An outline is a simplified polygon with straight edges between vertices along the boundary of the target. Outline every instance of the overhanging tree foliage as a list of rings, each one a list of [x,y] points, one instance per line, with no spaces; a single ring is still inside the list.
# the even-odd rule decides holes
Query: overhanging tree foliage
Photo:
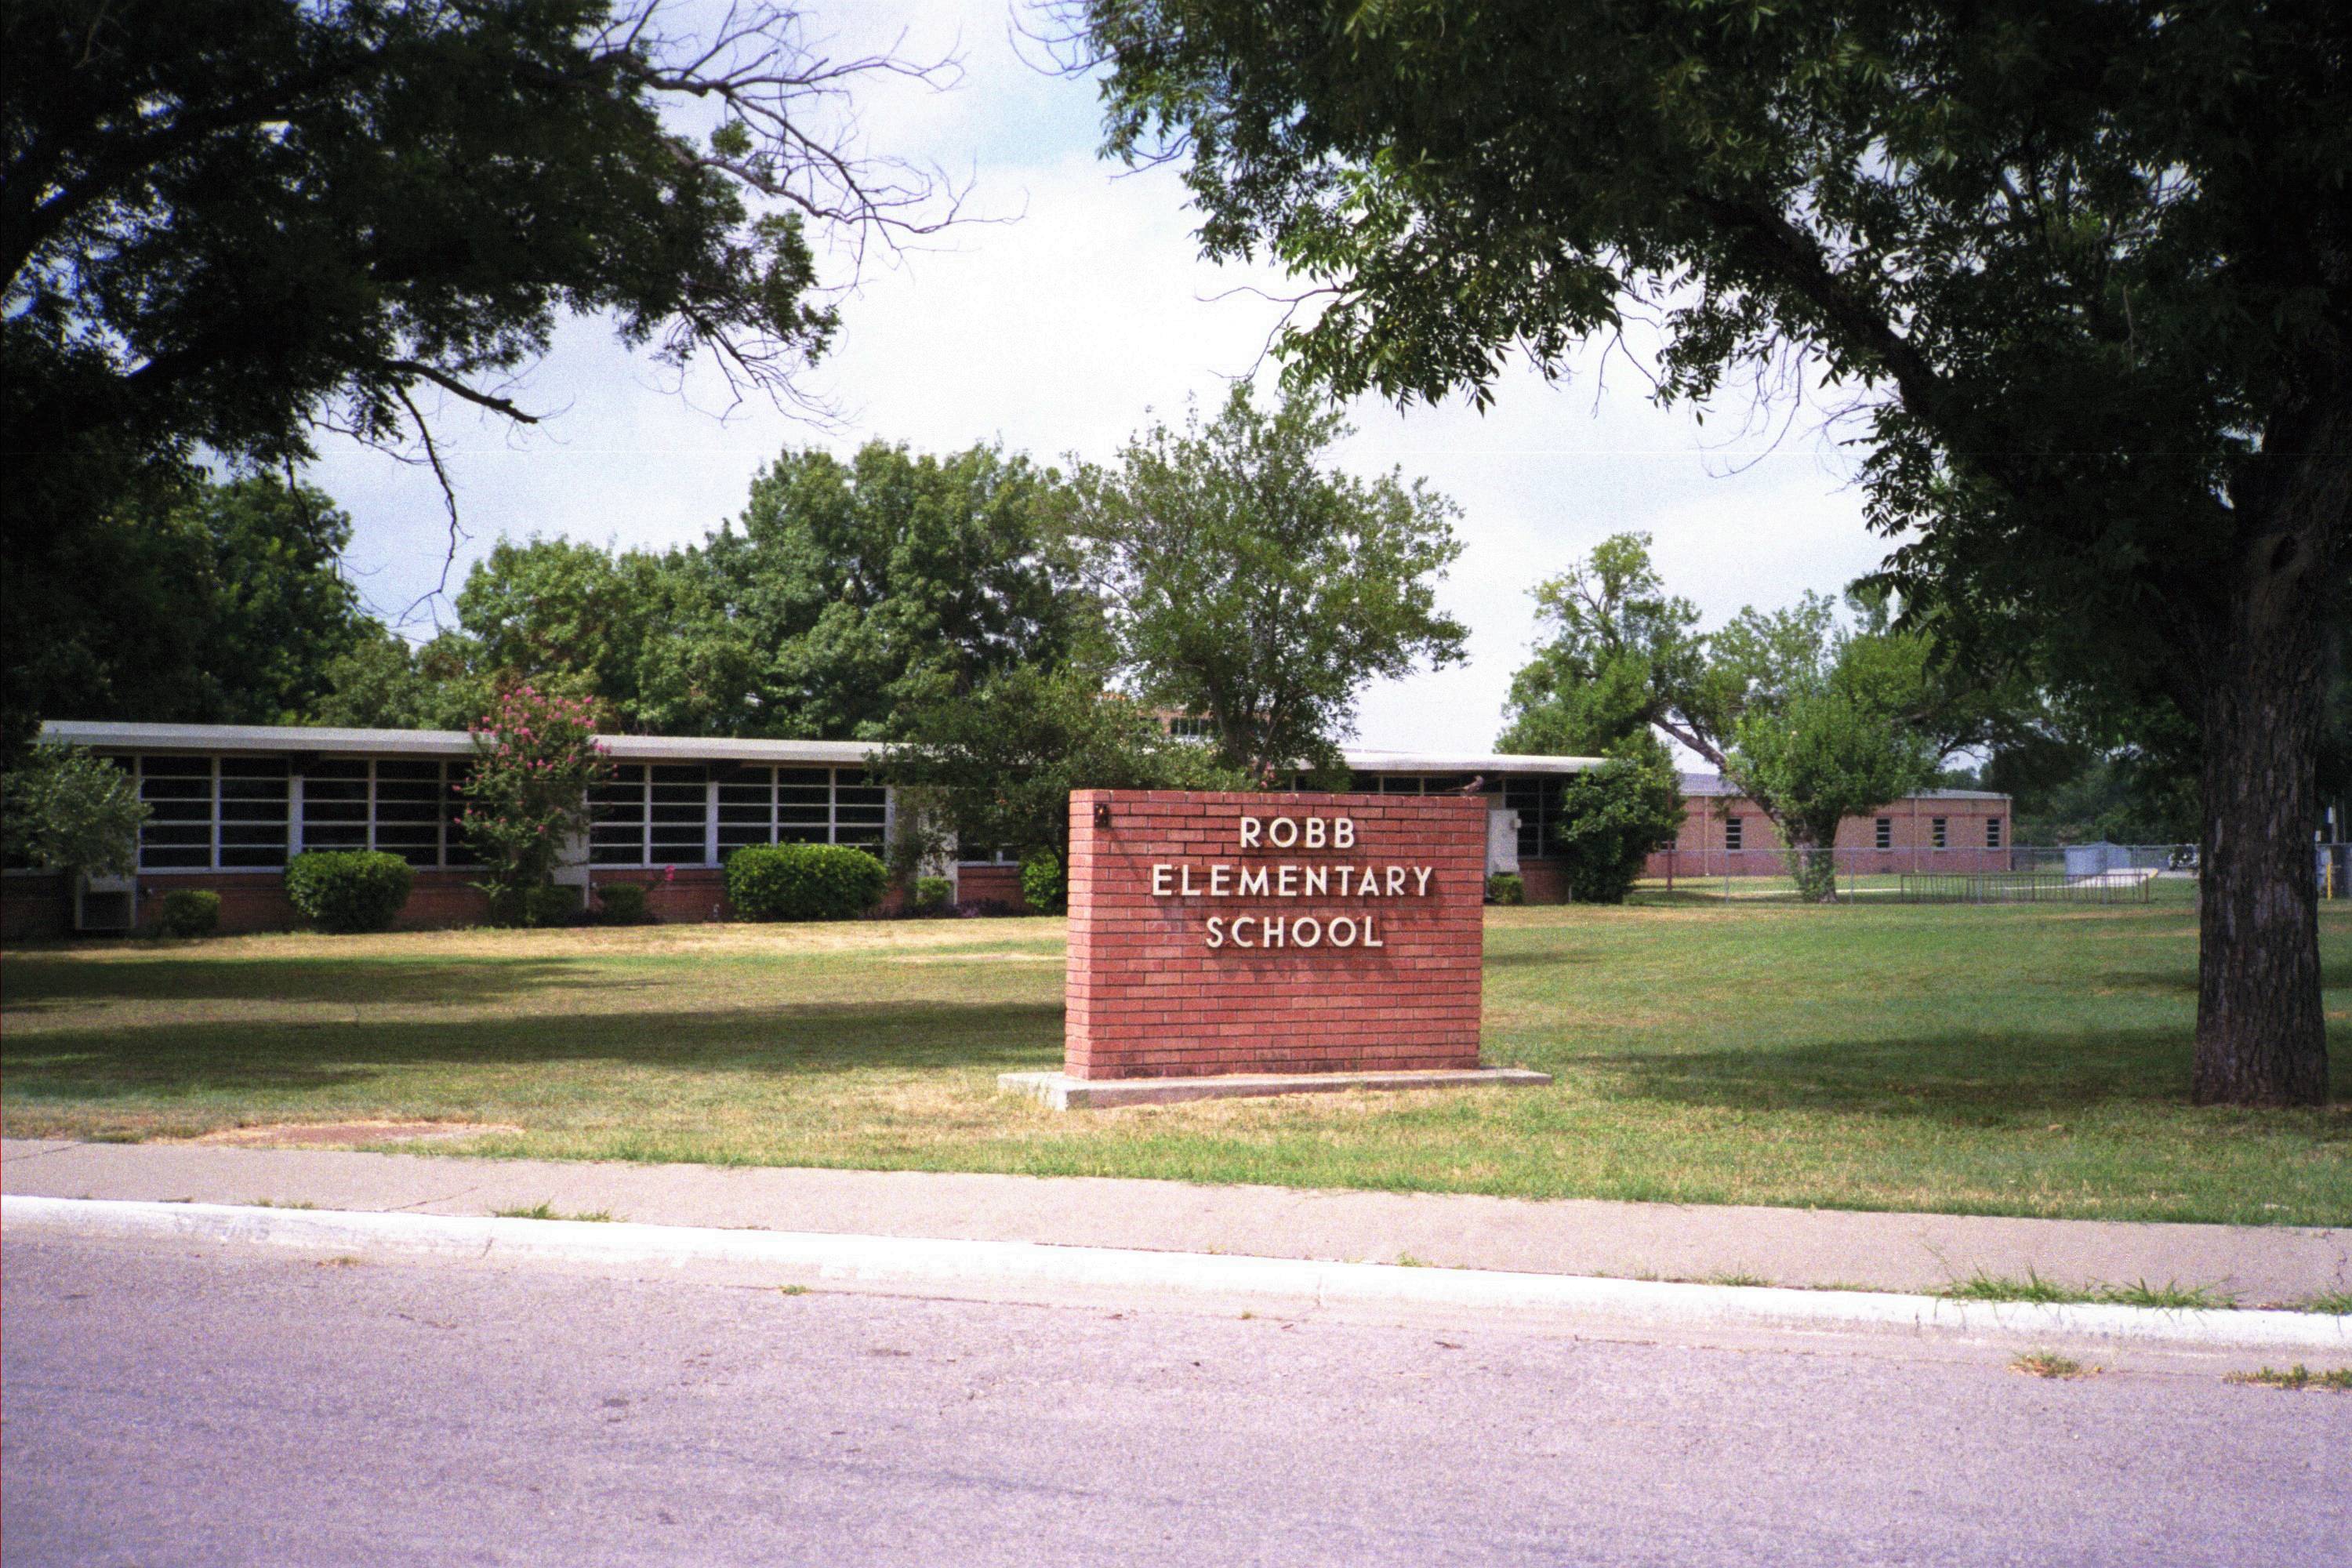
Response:
[[[1207,250],[1229,258],[1265,249],[1310,281],[1316,299],[1281,344],[1300,374],[1405,398],[1485,389],[1513,349],[1555,368],[1574,342],[1649,314],[1663,331],[1664,394],[1704,397],[1731,372],[1800,353],[1864,400],[1873,522],[1901,541],[1890,566],[1907,600],[1979,646],[2032,645],[2063,681],[2173,707],[2200,734],[2203,839],[2200,1005],[2192,1091],[2200,1101],[2321,1103],[2330,1089],[2309,852],[2326,648],[2343,599],[2352,511],[2352,13],[2335,0],[2235,0],[2189,8],[2115,0],[1997,0],[1992,4],[1534,0],[1364,6],[1330,0],[1086,0],[1076,28],[1111,68],[1105,85],[1114,151],[1187,153]]]
[[[20,658],[16,606],[71,584],[86,535],[129,492],[179,486],[203,454],[275,467],[301,460],[320,427],[420,450],[438,468],[428,416],[446,398],[512,422],[536,419],[509,387],[569,314],[598,314],[667,366],[707,358],[740,388],[793,396],[794,371],[826,347],[837,321],[816,242],[862,243],[947,221],[924,176],[856,154],[834,110],[861,76],[911,68],[891,58],[828,59],[803,40],[794,11],[751,5],[709,13],[702,26],[650,0],[19,0],[0,11],[0,450],[8,464],[5,529],[11,620],[6,731],[21,742],[48,695]],[[692,136],[663,117],[687,104],[711,129]]]

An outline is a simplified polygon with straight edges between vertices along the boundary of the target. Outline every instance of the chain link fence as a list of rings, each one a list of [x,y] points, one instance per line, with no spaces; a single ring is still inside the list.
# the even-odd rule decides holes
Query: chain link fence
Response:
[[[2199,871],[2199,847],[2186,844],[2014,846],[1999,848],[1868,848],[1670,851],[1654,857],[1650,875],[1639,886],[1645,891],[1733,902],[2008,903],[2131,904],[2171,901],[2194,902]],[[2352,898],[2352,845],[2337,842],[2313,845],[2313,875],[2322,899]]]

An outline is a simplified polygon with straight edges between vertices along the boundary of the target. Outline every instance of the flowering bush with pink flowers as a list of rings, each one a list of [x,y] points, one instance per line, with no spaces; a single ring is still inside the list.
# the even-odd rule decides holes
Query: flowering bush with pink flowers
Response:
[[[471,728],[476,751],[470,777],[457,787],[467,802],[459,816],[465,837],[487,869],[494,911],[503,919],[526,918],[533,890],[549,887],[566,843],[584,831],[589,818],[588,791],[612,775],[606,747],[596,737],[598,710],[593,700],[552,695],[522,681],[502,690],[491,712]]]

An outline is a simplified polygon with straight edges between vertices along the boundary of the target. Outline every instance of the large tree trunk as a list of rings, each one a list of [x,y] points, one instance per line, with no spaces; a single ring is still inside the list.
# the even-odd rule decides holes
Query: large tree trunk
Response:
[[[2321,437],[2287,462],[2257,503],[2267,515],[2250,528],[2225,630],[2208,649],[2203,727],[2200,982],[2192,1095],[2199,1103],[2271,1106],[2326,1104],[2329,1073],[2317,940],[2317,892],[2312,835],[2316,822],[2315,760],[2322,721],[2326,639],[2331,615],[2340,612],[2347,510],[2352,510],[2352,465],[2342,449],[2348,422],[2340,407],[2317,423]]]

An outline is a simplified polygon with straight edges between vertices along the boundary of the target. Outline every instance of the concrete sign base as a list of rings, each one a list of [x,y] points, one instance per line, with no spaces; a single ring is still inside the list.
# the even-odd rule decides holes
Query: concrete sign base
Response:
[[[1228,1098],[1266,1097],[1303,1093],[1482,1087],[1536,1087],[1552,1083],[1551,1075],[1523,1068],[1484,1067],[1473,1068],[1358,1072],[1275,1073],[1106,1079],[1082,1079],[1062,1072],[1018,1072],[999,1075],[999,1091],[1027,1093],[1056,1110],[1088,1109]]]

